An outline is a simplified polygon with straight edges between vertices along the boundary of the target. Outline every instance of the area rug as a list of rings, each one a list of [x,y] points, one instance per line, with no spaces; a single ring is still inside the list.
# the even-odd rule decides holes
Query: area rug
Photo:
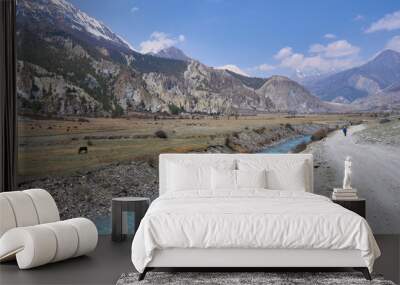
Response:
[[[138,273],[132,273],[122,274],[115,285],[139,285],[154,284],[161,285],[165,284],[178,285],[190,284],[237,285],[255,284],[280,285],[314,284],[341,285],[357,284],[396,285],[392,281],[384,280],[382,276],[374,275],[372,281],[366,280],[360,272],[321,272],[317,273],[305,272],[268,272],[264,273],[260,272],[217,272],[213,273],[203,272],[148,272],[144,280],[138,282]]]

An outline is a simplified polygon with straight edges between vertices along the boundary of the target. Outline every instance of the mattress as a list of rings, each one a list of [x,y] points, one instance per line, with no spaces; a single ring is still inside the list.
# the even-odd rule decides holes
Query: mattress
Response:
[[[154,201],[143,219],[134,238],[132,245],[132,261],[136,269],[140,272],[151,262],[157,250],[172,249],[304,249],[359,250],[366,266],[372,271],[374,260],[379,256],[380,252],[369,226],[364,218],[334,203],[328,198],[311,193],[295,191],[277,191],[258,189],[249,189],[230,193],[222,193],[218,196],[212,195],[201,195],[196,191],[187,191],[166,193]]]

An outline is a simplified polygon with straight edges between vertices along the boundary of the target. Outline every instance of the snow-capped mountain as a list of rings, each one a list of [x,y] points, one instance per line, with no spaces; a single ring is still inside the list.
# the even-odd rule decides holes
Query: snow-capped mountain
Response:
[[[17,18],[22,12],[26,18],[26,16],[30,16],[30,18],[39,21],[37,22],[49,21],[66,31],[71,32],[75,31],[79,33],[85,33],[85,35],[89,35],[98,40],[105,40],[119,46],[133,50],[133,47],[124,39],[110,30],[105,24],[91,17],[65,0],[35,0],[33,1],[19,1],[18,5],[19,5],[17,12]]]

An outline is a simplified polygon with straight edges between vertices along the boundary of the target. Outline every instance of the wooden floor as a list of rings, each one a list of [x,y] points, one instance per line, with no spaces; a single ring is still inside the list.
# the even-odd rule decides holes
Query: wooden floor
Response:
[[[119,243],[111,242],[110,236],[100,236],[98,246],[96,250],[88,256],[85,256],[28,270],[19,270],[15,262],[9,262],[0,265],[0,285],[25,284],[103,284],[115,284],[121,274],[125,272],[133,272],[134,268],[131,262],[130,255],[130,250],[131,242],[127,241]],[[376,239],[382,252],[382,256],[376,261],[374,271],[383,274],[385,278],[393,281],[398,284],[400,280],[400,235],[376,235]]]

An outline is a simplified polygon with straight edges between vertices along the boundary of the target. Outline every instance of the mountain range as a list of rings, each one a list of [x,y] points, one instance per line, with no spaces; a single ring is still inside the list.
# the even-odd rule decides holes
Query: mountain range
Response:
[[[137,51],[125,40],[101,22],[81,11],[65,0],[19,0],[17,4],[17,92],[20,112],[62,116],[67,115],[98,116],[119,116],[133,112],[144,112],[177,114],[181,113],[226,114],[238,113],[247,114],[294,111],[302,113],[342,111],[348,105],[325,102],[310,92],[302,85],[286,77],[274,76],[267,78],[248,77],[228,70],[222,70],[210,67],[189,57],[176,47],[171,47],[152,54],[143,54]],[[322,92],[323,81],[308,87],[323,99],[332,98]],[[383,90],[387,81],[381,80],[379,90]]]
[[[359,102],[362,98],[386,92],[385,89],[389,88],[394,84],[400,84],[400,53],[392,50],[384,50],[371,60],[364,64],[320,79],[305,82],[306,87],[314,94],[323,100],[344,103],[350,103],[355,101]]]
[[[20,0],[17,4],[17,43],[18,65],[17,91],[20,111],[44,114],[102,116],[118,116],[132,112],[162,112],[176,114],[183,112],[213,114],[274,112],[278,111],[323,112],[329,111],[329,105],[312,95],[301,85],[287,78],[281,77],[272,77],[267,79],[249,78],[224,70],[218,70],[191,59],[175,47],[153,54],[141,54],[104,24],[81,11],[65,0]]]

